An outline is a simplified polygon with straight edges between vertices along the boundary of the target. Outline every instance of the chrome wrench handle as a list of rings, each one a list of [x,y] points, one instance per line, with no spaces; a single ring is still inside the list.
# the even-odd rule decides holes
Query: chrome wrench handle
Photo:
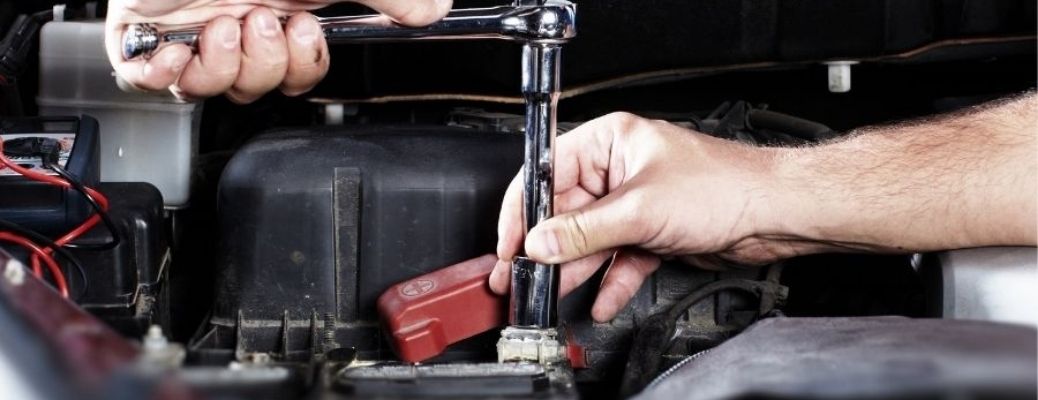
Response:
[[[576,5],[570,2],[561,0],[549,0],[541,4],[518,3],[508,6],[452,10],[446,17],[435,23],[421,27],[411,27],[398,24],[381,15],[349,16],[318,18],[328,43],[354,43],[407,41],[416,39],[435,40],[495,39],[525,42],[552,43],[563,43],[576,36]],[[147,59],[164,46],[176,43],[185,44],[196,50],[199,37],[203,29],[203,25],[183,26],[166,30],[150,24],[134,24],[128,26],[122,39],[122,55],[124,60]]]

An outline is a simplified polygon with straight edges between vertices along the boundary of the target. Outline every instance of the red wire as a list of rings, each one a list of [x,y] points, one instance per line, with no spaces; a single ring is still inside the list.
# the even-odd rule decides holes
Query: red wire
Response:
[[[13,162],[3,154],[3,140],[0,140],[0,167],[6,167],[29,179],[69,189],[73,189],[72,184],[59,177],[48,175],[27,169]],[[100,215],[94,213],[77,227],[54,241],[57,246],[64,246],[86,233],[102,221]],[[42,253],[34,253],[31,259],[31,265],[34,273],[41,270],[40,263],[41,257],[46,257],[43,261],[49,264],[55,262],[50,255],[53,251],[50,247],[42,249]],[[109,202],[106,196],[92,188],[86,187],[86,191],[98,204],[102,210],[107,211],[109,207]],[[67,286],[63,292],[67,298]],[[64,277],[60,276],[60,280],[64,282]],[[43,275],[41,271],[36,276]],[[56,275],[55,282],[59,279]],[[50,258],[49,262],[46,258]],[[56,270],[60,273],[60,269]]]
[[[67,282],[60,268],[54,259],[40,247],[31,241],[23,237],[7,232],[0,232],[0,240],[16,243],[29,250],[34,254],[34,258],[38,257],[44,261],[54,279],[56,287],[64,298],[69,298],[69,290]],[[33,273],[38,277],[42,277],[42,271],[38,271],[34,268]]]
[[[60,177],[48,175],[27,169],[13,162],[2,154],[3,148],[3,144],[0,140],[0,163],[8,168],[25,177],[34,180],[69,189],[73,188],[71,184]],[[55,241],[59,245],[63,245],[68,243],[90,230],[90,229],[101,221],[100,215],[94,214],[79,226]],[[101,206],[102,210],[108,211],[109,202],[106,196],[92,188],[87,187],[86,192]],[[50,249],[46,249],[50,254]]]

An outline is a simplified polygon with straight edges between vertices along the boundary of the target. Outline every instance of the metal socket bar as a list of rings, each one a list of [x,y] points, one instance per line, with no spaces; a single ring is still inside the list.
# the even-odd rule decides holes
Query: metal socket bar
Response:
[[[557,105],[560,92],[561,45],[546,43],[529,43],[523,46],[522,69],[523,73],[522,89],[526,102],[526,110],[524,180],[524,221],[527,232],[539,223],[553,216],[554,180],[554,145],[557,129]],[[541,264],[524,257],[518,257],[513,261],[511,300],[509,321],[512,326],[535,328],[548,328],[557,325],[560,272],[557,265]]]
[[[561,45],[531,43],[523,46],[522,67],[522,91],[526,102],[524,182],[525,227],[527,232],[540,222],[553,216],[554,176],[554,145],[557,129],[557,105],[560,93],[560,81]]]
[[[513,327],[536,329],[546,329],[557,326],[558,321],[558,303],[560,279],[558,266],[537,263],[527,257],[516,257],[513,261],[511,273],[511,281],[509,325]]]
[[[542,1],[540,5],[535,2],[524,2],[509,6],[452,10],[446,17],[435,23],[421,27],[415,27],[400,25],[381,15],[349,16],[320,18],[319,22],[329,43],[357,43],[405,41],[417,39],[434,40],[494,39],[528,42],[561,43],[575,37],[576,4],[561,0]],[[202,25],[182,26],[172,30],[162,30],[151,24],[135,24],[128,27],[123,39],[123,57],[126,61],[149,57],[165,45],[176,43],[185,44],[193,49],[197,48],[198,39],[203,29]]]

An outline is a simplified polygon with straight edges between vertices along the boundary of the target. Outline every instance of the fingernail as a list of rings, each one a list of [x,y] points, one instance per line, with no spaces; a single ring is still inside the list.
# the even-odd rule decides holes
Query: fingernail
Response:
[[[540,230],[535,230],[531,232],[532,238],[532,244],[540,246],[542,251],[546,252],[545,256],[550,257],[557,257],[561,252],[560,244],[557,235],[551,232]]]
[[[228,50],[232,50],[236,48],[240,45],[241,41],[240,34],[240,30],[238,26],[234,25],[227,24],[221,29],[223,29],[220,35],[222,42],[223,47]]]
[[[259,35],[268,38],[273,38],[279,33],[281,26],[280,22],[272,14],[266,13],[262,13],[257,17],[256,30]]]
[[[311,45],[317,41],[318,37],[321,33],[320,27],[314,23],[306,23],[295,27],[292,32],[293,38],[296,42],[302,45]]]

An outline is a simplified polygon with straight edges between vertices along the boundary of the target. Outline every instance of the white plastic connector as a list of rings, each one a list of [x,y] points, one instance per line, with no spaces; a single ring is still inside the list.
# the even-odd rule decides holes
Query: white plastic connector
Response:
[[[555,329],[535,329],[511,327],[507,327],[502,331],[502,335],[497,344],[499,362],[534,362],[547,365],[567,360],[564,346],[557,340],[557,333]]]
[[[11,284],[15,286],[19,286],[23,284],[25,280],[25,266],[16,260],[11,259],[6,262],[6,264],[3,269],[4,278]]]
[[[151,325],[142,339],[142,349],[140,365],[145,368],[157,368],[162,369],[177,368],[182,365],[186,356],[186,352],[183,346],[177,343],[171,343],[163,333],[162,328],[158,325]]]
[[[339,125],[343,124],[345,113],[345,108],[343,104],[339,103],[331,103],[324,105],[324,121],[325,125]]]
[[[151,325],[143,339],[143,347],[148,351],[159,351],[165,349],[169,344],[168,340],[164,335],[160,326],[156,325]]]
[[[54,22],[63,22],[66,10],[66,4],[57,4],[52,7],[53,19]]]
[[[845,93],[850,91],[852,87],[851,65],[859,64],[857,61],[834,61],[832,62],[827,62],[828,70],[828,88],[831,93]]]

